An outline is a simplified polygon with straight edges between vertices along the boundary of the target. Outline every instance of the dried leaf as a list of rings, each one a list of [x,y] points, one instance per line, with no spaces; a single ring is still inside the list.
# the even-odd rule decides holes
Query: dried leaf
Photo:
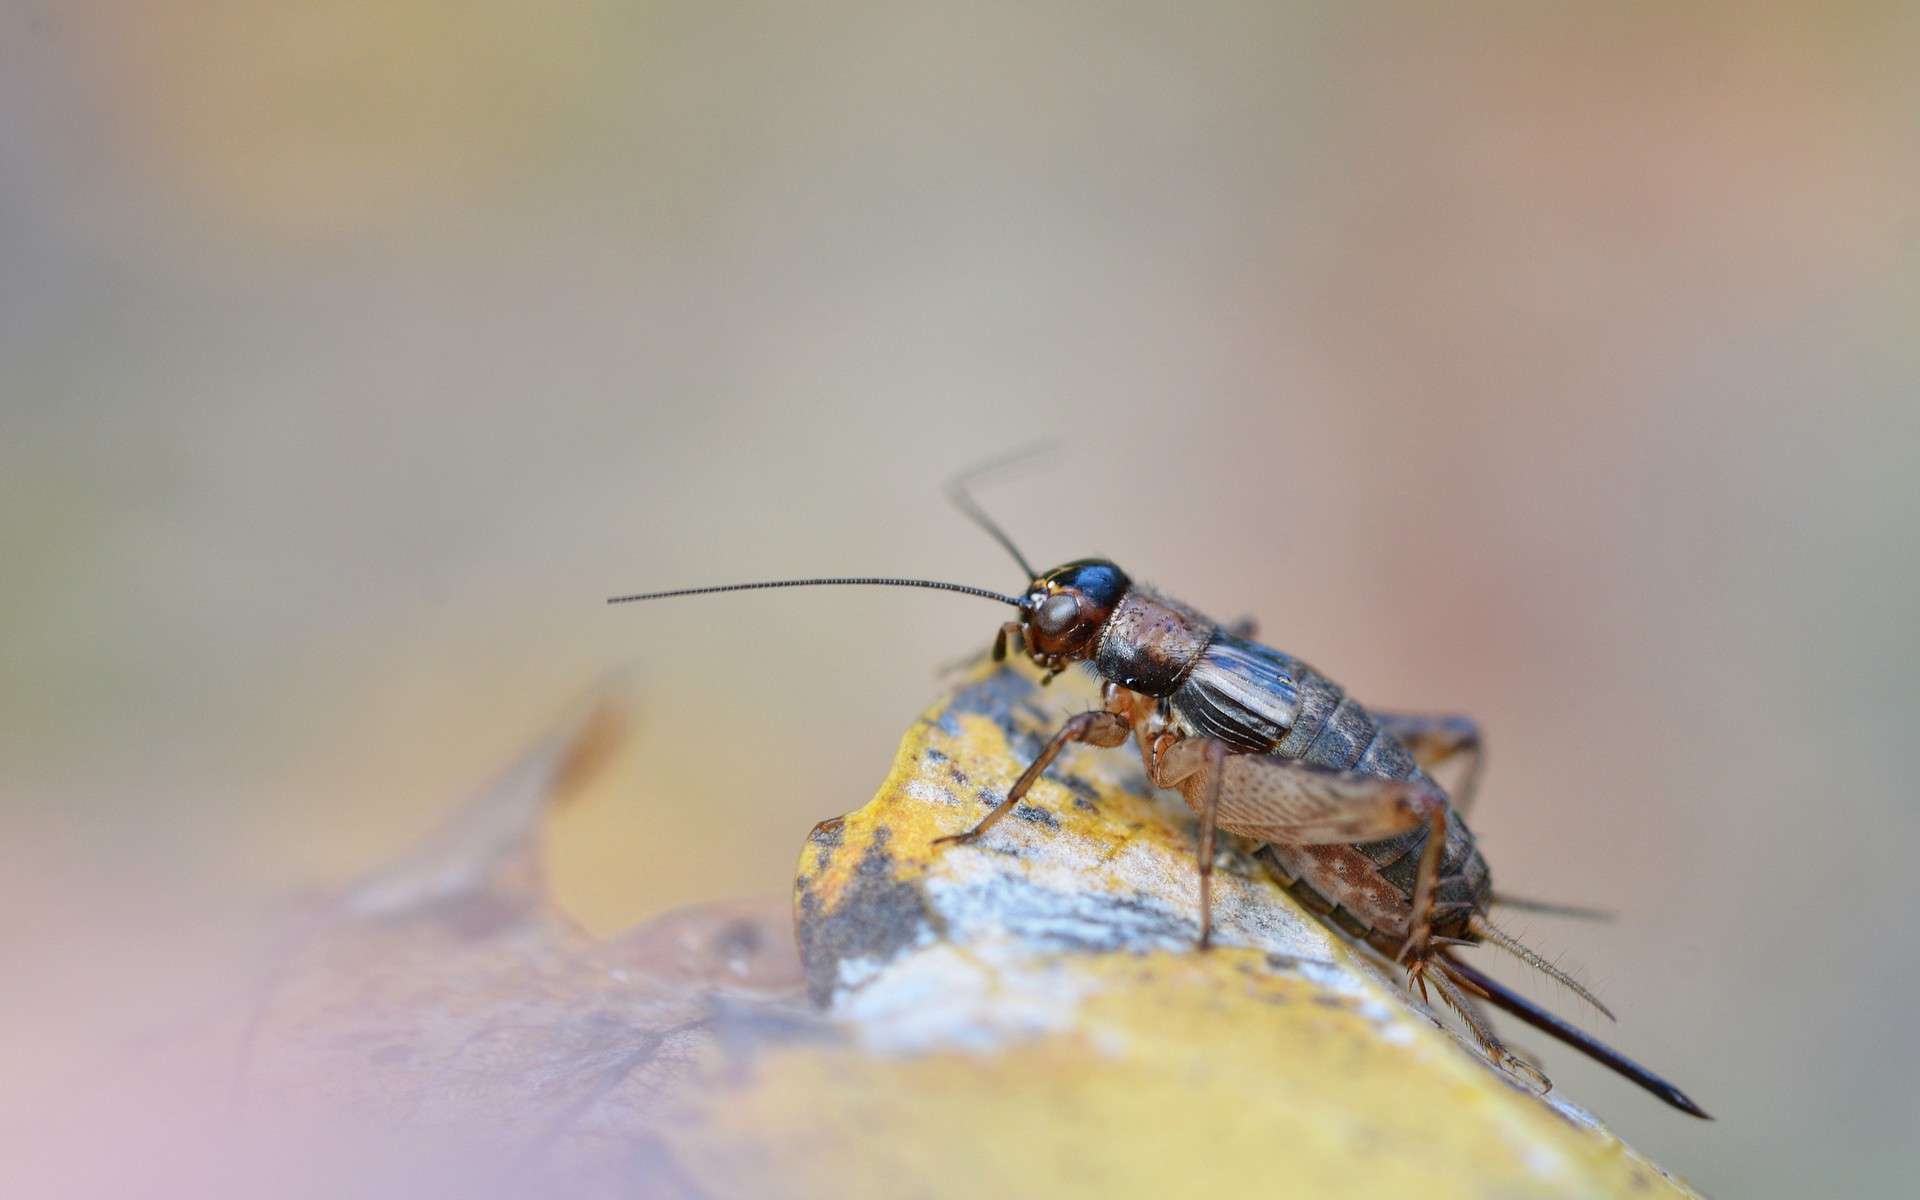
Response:
[[[530,755],[416,855],[350,889],[275,971],[250,1034],[239,1101],[256,1171],[292,1161],[316,1190],[402,1194],[453,1187],[484,1195],[544,1191],[631,1196],[1146,1194],[1256,1188],[1266,1195],[1517,1196],[1691,1194],[1560,1097],[1538,1098],[1495,1071],[1279,891],[1241,845],[1224,852],[1216,879],[1218,950],[1196,954],[1192,822],[1178,802],[1150,792],[1131,752],[1083,750],[1065,756],[1011,818],[974,846],[930,846],[982,816],[1061,719],[1022,670],[980,668],[906,734],[890,776],[867,806],[815,829],[803,853],[794,901],[688,909],[606,942],[589,939],[554,909],[538,870],[540,817],[614,735],[604,714]]]

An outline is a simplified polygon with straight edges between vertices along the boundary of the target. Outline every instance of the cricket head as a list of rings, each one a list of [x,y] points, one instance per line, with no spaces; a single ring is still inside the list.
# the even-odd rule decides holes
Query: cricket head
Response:
[[[1102,558],[1077,559],[1035,576],[1020,601],[1018,628],[1028,654],[1040,666],[1056,670],[1071,662],[1092,658],[1102,629],[1132,585],[1129,577],[1114,563]]]

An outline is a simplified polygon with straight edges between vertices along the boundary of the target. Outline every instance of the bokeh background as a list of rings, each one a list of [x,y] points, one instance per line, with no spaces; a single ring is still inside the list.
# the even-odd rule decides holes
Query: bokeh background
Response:
[[[4,821],[0,1118],[38,1112],[110,1054],[188,1020],[266,940],[277,907],[389,857],[603,680],[623,678],[641,716],[634,750],[556,832],[552,865],[571,910],[606,931],[686,901],[783,890],[808,826],[865,800],[946,662],[985,645],[1002,614],[967,598],[890,591],[783,593],[606,610],[609,592],[816,572],[903,572],[1012,589],[1018,573],[940,499],[955,469],[1042,437],[1059,451],[984,497],[1040,561],[1104,552],[1207,611],[1242,615],[1381,706],[1467,710],[1491,731],[1491,767],[1475,823],[1505,887],[1619,910],[1615,923],[1517,922],[1615,1004],[1617,1043],[1678,1080],[1721,1118],[1702,1126],[1552,1047],[1555,1079],[1660,1161],[1722,1196],[1896,1191],[1916,1164],[1913,730],[1919,601],[1920,9],[1900,4],[1293,6],[508,3],[503,0],[0,2],[0,820]]]

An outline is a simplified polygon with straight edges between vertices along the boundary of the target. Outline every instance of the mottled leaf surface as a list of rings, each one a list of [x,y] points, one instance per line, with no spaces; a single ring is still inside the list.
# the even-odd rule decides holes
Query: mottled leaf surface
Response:
[[[617,719],[601,711],[531,752],[415,853],[349,888],[292,931],[250,995],[234,1036],[223,1134],[231,1151],[205,1184],[250,1193],[678,1196],[1119,1195],[1258,1191],[1262,1196],[1602,1196],[1689,1194],[1561,1097],[1537,1097],[1496,1072],[1282,894],[1239,843],[1224,849],[1217,878],[1217,951],[1197,954],[1192,820],[1175,797],[1146,788],[1134,751],[1079,748],[1063,757],[1018,811],[973,846],[930,846],[984,814],[1063,717],[1087,701],[1071,684],[1043,692],[1022,669],[977,668],[907,732],[889,777],[867,805],[815,828],[802,851],[793,899],[685,909],[606,941],[585,936],[553,905],[539,864],[542,822],[619,738]]]

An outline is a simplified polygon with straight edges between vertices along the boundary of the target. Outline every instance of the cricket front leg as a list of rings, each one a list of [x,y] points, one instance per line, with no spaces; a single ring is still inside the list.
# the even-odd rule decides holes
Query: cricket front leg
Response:
[[[971,843],[1015,807],[1062,749],[1071,742],[1084,742],[1107,748],[1120,746],[1131,731],[1131,725],[1122,717],[1110,711],[1096,711],[1078,714],[1067,721],[1008,791],[1006,797],[972,828],[964,832],[934,839],[933,845]]]

